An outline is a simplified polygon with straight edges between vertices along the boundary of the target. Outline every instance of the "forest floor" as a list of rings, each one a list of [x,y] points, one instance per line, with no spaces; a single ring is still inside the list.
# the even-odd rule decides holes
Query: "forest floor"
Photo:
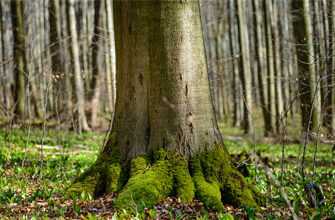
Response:
[[[105,137],[105,133],[95,133],[91,132],[78,135],[71,132],[63,132],[56,130],[44,131],[36,129],[13,129],[9,131],[0,130],[0,219],[46,219],[50,218],[71,219],[210,219],[289,219],[294,211],[301,219],[335,219],[335,156],[331,145],[319,144],[315,154],[315,144],[308,145],[306,149],[305,168],[305,179],[301,175],[299,171],[301,162],[302,146],[298,144],[289,144],[284,146],[280,144],[252,143],[236,134],[233,138],[228,138],[225,143],[238,167],[247,166],[249,171],[247,179],[256,183],[257,188],[266,195],[266,204],[257,211],[251,208],[237,209],[227,205],[223,214],[205,210],[200,202],[195,200],[190,204],[183,204],[175,198],[168,198],[151,209],[147,209],[132,217],[124,211],[114,211],[112,203],[115,195],[111,194],[96,200],[87,195],[73,196],[65,194],[65,190],[74,179],[94,162]],[[317,208],[310,207],[304,186],[312,182],[322,187],[325,202]],[[322,196],[317,196],[318,203]]]

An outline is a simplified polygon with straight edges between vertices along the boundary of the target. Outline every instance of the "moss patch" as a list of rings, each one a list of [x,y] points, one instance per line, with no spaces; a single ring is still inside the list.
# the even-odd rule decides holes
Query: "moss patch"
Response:
[[[202,201],[206,207],[207,208],[219,211],[222,211],[224,207],[221,201],[221,198],[220,185],[217,181],[207,182],[205,178],[203,174],[203,173],[199,159],[192,160],[193,180],[195,185],[196,191],[196,197]]]
[[[183,158],[177,156],[172,162],[174,171],[174,176],[175,194],[184,202],[191,202],[195,195],[195,189],[194,184],[192,180],[192,178],[189,172],[188,165],[188,161]]]
[[[115,202],[116,207],[122,209],[126,209],[133,212],[142,210],[146,207],[151,207],[167,196],[172,192],[173,188],[173,176],[170,171],[170,164],[168,160],[159,160],[151,167],[147,169],[142,173],[138,170],[134,171],[130,171],[135,175],[131,176],[123,190],[120,193]],[[135,163],[137,165],[144,160],[137,158]]]
[[[147,160],[144,156],[140,156],[136,158],[131,161],[131,165],[130,176],[134,176],[141,173],[145,173],[143,172],[148,168],[148,164]]]
[[[151,207],[163,199],[168,196],[177,196],[184,202],[191,202],[194,197],[196,197],[203,202],[208,209],[223,211],[224,203],[230,204],[236,206],[257,207],[255,200],[256,192],[251,184],[246,181],[240,172],[231,165],[230,157],[223,147],[215,147],[214,149],[200,153],[192,158],[189,167],[188,160],[173,152],[166,151],[161,149],[149,156],[139,156],[131,160],[126,169],[119,164],[118,161],[112,160],[107,157],[101,158],[71,186],[70,192],[83,192],[92,193],[96,196],[108,192],[120,192],[115,201],[115,207],[122,209],[126,209],[132,212],[137,212],[142,211],[146,207]],[[123,175],[126,179],[120,183]]]
[[[106,179],[107,185],[107,192],[117,192],[117,191],[119,188],[119,180],[121,173],[121,165],[118,163],[114,163],[106,167],[106,175],[107,181]]]
[[[75,182],[67,189],[66,194],[70,196],[75,195],[73,194],[77,195],[83,193],[83,192],[93,197],[94,195],[95,186],[97,185],[98,175],[92,175],[84,178],[79,181]]]
[[[252,190],[252,186],[248,184],[240,172],[237,171],[231,164],[230,158],[226,151],[221,147],[217,147],[209,152],[205,152],[197,157],[200,159],[201,166],[205,177],[208,181],[217,182],[219,183],[222,194],[222,202],[226,203],[241,207],[242,206],[253,207],[257,207]]]

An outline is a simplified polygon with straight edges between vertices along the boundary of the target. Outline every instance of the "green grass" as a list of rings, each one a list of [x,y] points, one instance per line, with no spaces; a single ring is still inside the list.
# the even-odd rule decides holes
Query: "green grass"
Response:
[[[8,132],[0,130],[0,207],[30,204],[40,200],[52,204],[54,198],[60,198],[65,196],[65,190],[73,180],[77,176],[90,166],[95,161],[98,150],[103,143],[104,134],[86,133],[80,135],[70,132],[61,132],[52,130],[45,132],[36,129],[29,131],[15,129]],[[0,217],[10,215],[10,210],[4,209],[9,212],[3,214],[0,210]],[[59,210],[60,215],[63,210]]]
[[[72,198],[65,194],[65,190],[74,179],[94,162],[106,134],[90,132],[79,135],[72,132],[64,132],[57,130],[44,131],[37,129],[28,130],[14,129],[9,132],[0,131],[0,219],[10,218],[29,219],[41,219],[48,216],[55,217],[68,216],[71,209],[71,216],[80,216],[82,202],[92,200],[85,194]],[[280,183],[284,191],[297,213],[305,219],[313,216],[334,217],[333,209],[335,205],[335,181],[334,156],[329,145],[319,145],[316,157],[316,172],[313,176],[313,161],[315,145],[308,145],[306,151],[306,176],[304,180],[299,173],[299,168],[301,160],[301,145],[293,144],[284,146],[285,151],[284,158],[284,172],[281,171],[282,145],[278,144],[253,144],[247,139],[236,141],[226,141],[225,143],[230,153],[236,155],[245,152],[256,152],[264,162],[267,158],[274,179]],[[248,165],[250,173],[249,181],[253,182],[260,191],[266,194],[266,207],[259,212],[264,219],[281,219],[290,214],[278,186],[271,184],[266,175],[263,168],[251,162]],[[303,187],[307,182],[314,182],[322,186],[326,199],[326,205],[318,209],[313,209],[308,207],[305,193]],[[228,212],[234,216],[237,212],[226,209],[226,214],[218,214],[224,219],[230,219]],[[102,219],[93,213],[89,213],[85,219]],[[254,215],[254,211],[247,208],[241,211],[250,216]],[[122,211],[118,213],[120,219],[129,218],[128,214]],[[231,135],[240,135],[240,131],[231,129]],[[208,219],[206,212],[200,219]],[[149,210],[150,213],[156,213],[156,210]],[[139,218],[144,216],[137,214]],[[31,212],[26,211],[31,208]]]

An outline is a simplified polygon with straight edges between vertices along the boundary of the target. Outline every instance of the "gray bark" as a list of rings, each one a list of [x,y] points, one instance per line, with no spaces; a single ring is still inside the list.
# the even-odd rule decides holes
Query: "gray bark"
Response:
[[[198,1],[158,1],[154,2],[138,1],[116,1],[114,7],[115,31],[116,35],[117,89],[116,107],[111,139],[113,142],[106,145],[104,151],[108,152],[112,150],[114,140],[120,148],[122,159],[126,160],[138,155],[150,152],[159,148],[163,148],[179,152],[184,155],[189,156],[210,147],[221,141],[210,97],[208,78],[206,66],[204,46],[199,11]]]

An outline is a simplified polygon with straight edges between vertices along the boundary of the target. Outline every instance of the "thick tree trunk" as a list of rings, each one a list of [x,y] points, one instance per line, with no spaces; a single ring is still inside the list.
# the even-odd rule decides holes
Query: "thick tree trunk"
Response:
[[[120,191],[115,202],[116,207],[137,210],[153,205],[169,195],[179,196],[183,201],[190,201],[195,196],[204,202],[207,207],[218,210],[223,210],[222,201],[238,206],[256,206],[250,186],[244,180],[240,173],[231,167],[228,153],[221,144],[222,140],[217,126],[210,95],[198,1],[164,1],[125,1],[114,1],[117,65],[117,93],[115,114],[113,126],[109,139],[95,165],[79,178],[70,189],[76,192],[83,185],[89,185],[89,189],[95,188],[94,195],[100,195],[106,192]],[[128,201],[132,201],[137,205],[133,206]]]
[[[117,131],[116,138],[119,145],[125,147],[121,149],[123,159],[129,158],[146,153],[161,147],[167,149],[176,150],[183,154],[188,156],[192,155],[200,150],[220,142],[221,140],[214,115],[210,97],[200,20],[196,3],[161,2],[156,4],[152,2],[145,3],[124,1],[125,3],[115,2],[115,17],[116,31],[117,71],[118,93],[114,124],[113,130]],[[160,18],[160,22],[155,22],[155,18]]]

